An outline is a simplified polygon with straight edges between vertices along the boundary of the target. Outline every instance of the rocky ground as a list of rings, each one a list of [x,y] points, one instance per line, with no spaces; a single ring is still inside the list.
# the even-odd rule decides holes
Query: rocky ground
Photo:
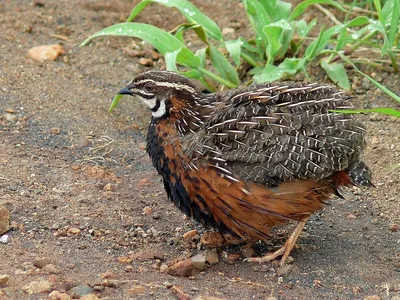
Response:
[[[85,48],[77,47],[88,35],[104,27],[125,20],[133,5],[130,1],[83,0],[79,1],[40,1],[5,0],[0,3],[0,219],[0,239],[0,299],[166,299],[400,299],[400,123],[398,119],[376,115],[364,116],[369,136],[365,159],[373,171],[376,188],[346,190],[344,199],[337,199],[309,221],[289,264],[280,268],[277,263],[253,264],[241,261],[248,254],[239,247],[207,247],[208,242],[218,243],[218,236],[207,236],[203,227],[187,219],[167,201],[161,182],[145,152],[145,136],[149,115],[145,108],[129,99],[124,99],[112,115],[107,112],[112,96],[135,75],[146,70],[163,68],[162,58],[149,47],[130,39],[116,38],[98,39]],[[239,1],[193,1],[211,17],[216,18],[227,34],[246,34],[246,25]],[[360,77],[352,74],[353,93],[358,96],[357,105],[361,107],[396,106],[388,97]],[[177,13],[165,14],[165,9],[155,5],[143,13],[139,21],[148,22],[171,29],[181,21]],[[56,61],[40,62],[26,56],[33,46],[60,44],[65,51],[58,49]],[[399,76],[386,68],[365,71],[400,95]],[[256,245],[256,253],[274,250],[281,242],[279,238],[271,243]],[[319,68],[311,70],[312,80],[326,80]],[[277,236],[284,239],[291,226],[278,230]]]

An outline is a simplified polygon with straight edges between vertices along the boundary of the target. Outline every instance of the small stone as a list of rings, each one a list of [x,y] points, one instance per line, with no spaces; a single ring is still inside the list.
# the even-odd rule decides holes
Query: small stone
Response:
[[[151,53],[151,58],[155,61],[159,59],[160,58],[160,54],[156,51],[152,50]]]
[[[174,264],[167,268],[166,273],[173,276],[185,276],[187,277],[193,275],[195,272],[195,267],[193,261],[190,259],[186,259]]]
[[[40,269],[47,265],[51,263],[50,259],[48,258],[43,257],[41,258],[36,258],[33,263],[34,266]]]
[[[389,225],[389,230],[392,232],[397,232],[399,229],[399,225],[397,224],[393,224]]]
[[[153,66],[153,60],[149,58],[147,58],[141,57],[139,60],[139,64],[145,66]]]
[[[223,237],[220,233],[216,232],[206,231],[208,232],[203,233],[201,237],[200,242],[205,246],[214,248],[216,247],[220,247],[222,246],[224,242],[224,238]]]
[[[191,230],[183,234],[183,238],[189,240],[190,240],[197,235],[197,230],[195,229],[193,230]]]
[[[191,297],[182,290],[183,289],[179,287],[174,285],[170,289],[173,294],[180,300],[191,300]]]
[[[163,263],[160,267],[160,272],[165,273],[167,271],[168,267],[168,265],[164,264]]]
[[[8,108],[4,110],[6,111],[4,112],[11,114],[15,114],[16,112],[16,110]]]
[[[153,211],[153,209],[151,207],[147,206],[143,208],[143,213],[147,216],[151,215]]]
[[[61,130],[60,128],[54,128],[56,127],[52,128],[49,130],[50,135],[51,134],[56,135],[60,134]]]
[[[346,217],[349,219],[355,219],[358,217],[355,215],[350,213],[350,215],[349,213]]]
[[[53,264],[49,264],[45,265],[42,269],[42,270],[51,274],[58,274],[60,273],[60,269],[58,267]]]
[[[83,296],[78,299],[80,300],[97,300],[99,299],[95,294],[91,293],[92,294],[88,294]]]
[[[59,292],[60,291],[52,291],[49,295],[48,294],[49,300],[70,300],[72,299],[68,294]]]
[[[255,256],[255,252],[253,248],[254,247],[243,247],[242,249],[242,253],[243,257],[248,258],[253,257]]]
[[[205,250],[204,253],[206,261],[208,264],[213,265],[217,264],[219,261],[219,256],[217,252],[215,251],[209,250]]]
[[[30,49],[27,53],[27,57],[38,61],[43,62],[47,60],[52,60],[54,61],[59,55],[64,54],[65,54],[65,50],[64,49],[61,45],[57,44],[54,44],[50,45],[43,45],[34,47]]]
[[[103,188],[104,191],[109,191],[109,192],[113,191],[113,187],[111,183],[107,183]]]
[[[205,268],[206,258],[204,253],[201,253],[196,255],[192,257],[191,258],[191,259],[193,263],[195,268],[201,271],[203,271]]]
[[[72,297],[74,298],[78,297],[79,298],[86,295],[91,294],[93,291],[93,289],[86,285],[78,285],[80,286],[76,286],[70,289],[69,292],[70,292]]]
[[[0,235],[1,235],[8,231],[10,226],[10,214],[8,210],[8,209],[1,205],[0,206]]]
[[[227,35],[235,33],[235,29],[230,27],[226,27],[222,29],[222,33],[223,35]]]
[[[238,253],[231,253],[223,252],[222,255],[223,261],[228,264],[232,264],[240,258],[240,254]]]
[[[44,279],[41,279],[37,281],[33,281],[26,285],[21,288],[27,293],[30,294],[34,294],[48,292],[50,291],[52,285],[49,281]]]
[[[131,295],[143,294],[145,291],[145,287],[140,285],[136,285],[134,286],[128,290],[128,293]]]
[[[125,267],[124,270],[125,272],[129,273],[133,272],[133,266],[129,265]]]
[[[9,243],[10,237],[10,236],[6,234],[0,237],[0,243],[5,244]]]
[[[9,276],[5,274],[0,274],[0,286],[3,285],[7,284],[7,283],[9,280]]]
[[[377,295],[370,295],[372,296],[367,296],[362,299],[364,300],[380,300],[381,298]]]
[[[78,234],[82,231],[80,229],[75,227],[68,228],[68,233],[73,234]]]
[[[287,275],[287,274],[290,270],[292,267],[292,265],[284,265],[280,267],[279,268],[277,271],[277,275],[279,276],[283,276]]]

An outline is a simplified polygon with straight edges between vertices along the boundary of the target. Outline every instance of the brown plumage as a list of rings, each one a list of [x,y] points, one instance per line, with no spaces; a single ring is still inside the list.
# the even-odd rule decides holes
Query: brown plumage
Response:
[[[282,263],[286,260],[307,219],[313,213],[323,208],[325,202],[336,194],[339,187],[353,185],[372,186],[370,171],[359,158],[365,143],[364,138],[365,130],[355,119],[353,115],[330,112],[329,110],[351,108],[350,97],[330,86],[306,83],[273,83],[259,84],[215,94],[202,94],[189,79],[171,72],[163,71],[152,71],[137,76],[119,93],[136,96],[151,109],[153,117],[148,131],[147,150],[155,167],[162,176],[167,195],[184,213],[204,223],[214,226],[223,233],[230,233],[245,241],[266,240],[273,226],[292,220],[300,221],[298,225],[284,247],[273,254],[262,258],[252,258],[251,261],[264,261],[273,259],[283,254]]]

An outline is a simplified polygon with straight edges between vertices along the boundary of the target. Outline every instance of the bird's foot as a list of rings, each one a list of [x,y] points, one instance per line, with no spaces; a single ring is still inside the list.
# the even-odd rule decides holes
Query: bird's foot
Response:
[[[285,245],[281,247],[281,248],[273,252],[268,254],[261,257],[253,257],[245,258],[244,261],[255,263],[259,263],[270,262],[276,260],[278,257],[283,255],[283,256],[281,260],[281,264],[282,266],[285,262],[290,253],[291,248],[289,251],[288,251],[287,244],[286,242]],[[288,252],[287,255],[286,256],[286,252]]]
[[[261,257],[253,257],[247,258],[243,261],[253,262],[257,262],[260,263],[273,261],[282,255],[281,262],[280,264],[283,265],[286,261],[298,238],[303,228],[309,217],[305,217],[300,221],[299,222],[294,230],[283,246],[281,248],[274,252]]]

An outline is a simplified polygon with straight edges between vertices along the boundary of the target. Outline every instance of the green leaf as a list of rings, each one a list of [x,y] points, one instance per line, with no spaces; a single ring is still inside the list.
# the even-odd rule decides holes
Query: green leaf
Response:
[[[241,49],[241,45],[242,43],[240,39],[236,39],[238,40],[233,40],[227,41],[225,42],[225,46],[236,65],[239,66],[240,64]]]
[[[265,49],[266,45],[266,40],[265,36],[263,32],[263,27],[273,21],[261,3],[257,0],[243,0],[244,4],[249,20],[253,27],[256,34],[256,42],[258,47],[261,47],[261,49]]]
[[[127,20],[127,22],[131,22],[147,5],[153,2],[158,3],[164,6],[178,9],[185,18],[191,22],[201,25],[208,34],[213,38],[217,40],[222,41],[223,39],[221,30],[217,24],[213,20],[208,17],[202,12],[194,5],[190,2],[186,0],[143,0],[133,8],[130,15]]]
[[[171,71],[178,72],[178,70],[176,66],[176,63],[178,55],[182,49],[182,48],[179,49],[173,52],[167,52],[165,55],[165,57],[166,69]]]
[[[325,71],[331,80],[340,87],[344,89],[349,90],[350,88],[350,83],[348,78],[347,73],[342,63],[329,63],[328,64],[326,60],[321,60],[321,66]]]
[[[86,39],[80,46],[84,46],[92,39],[96,37],[112,35],[113,36],[127,36],[139,38],[153,45],[158,51],[164,55],[169,52],[174,52],[181,49],[176,60],[179,64],[196,69],[201,64],[201,60],[189,49],[177,38],[167,32],[152,25],[140,23],[133,23],[129,22],[127,23],[119,23],[103,29]]]
[[[120,94],[116,94],[118,95],[115,95],[110,106],[108,111],[109,111],[110,114],[115,108],[119,102],[120,100],[124,95]]]
[[[299,70],[303,69],[304,61],[303,59],[295,58],[287,58],[278,66],[272,65],[268,65],[258,74],[253,77],[256,82],[270,82],[275,81],[281,78],[286,74],[292,74],[290,75],[296,74]]]
[[[287,21],[282,19],[280,21],[268,24],[263,27],[263,31],[268,41],[266,51],[268,62],[266,62],[271,64],[274,60],[275,56],[277,55],[279,51],[286,52],[286,48],[284,51],[281,50],[285,32],[292,31],[293,29]]]
[[[240,79],[239,81],[238,75],[235,69],[229,62],[225,56],[215,47],[211,45],[210,45],[209,49],[209,53],[212,64],[223,79],[227,80],[237,86],[240,84]]]
[[[326,47],[332,36],[340,32],[340,29],[343,27],[340,25],[336,25],[338,26],[333,26],[329,28],[325,31],[323,26],[316,40],[311,43],[307,48],[304,55],[307,59],[309,61],[313,60],[315,57],[319,55],[322,50]]]
[[[348,114],[368,113],[374,113],[372,112],[380,113],[386,115],[394,116],[398,118],[400,118],[400,111],[390,108],[372,108],[374,109],[358,110],[331,110],[329,111],[334,112]]]
[[[342,12],[346,12],[346,10],[340,5],[335,1],[329,0],[306,0],[297,5],[293,10],[289,18],[289,20],[294,20],[304,13],[304,12],[310,5],[317,4],[328,4],[333,6],[342,11]]]
[[[293,21],[295,22],[291,24],[294,24],[297,30],[298,35],[301,37],[306,37],[312,29],[316,24],[317,23],[317,19],[316,18],[311,21],[311,22],[307,24],[305,20]]]

